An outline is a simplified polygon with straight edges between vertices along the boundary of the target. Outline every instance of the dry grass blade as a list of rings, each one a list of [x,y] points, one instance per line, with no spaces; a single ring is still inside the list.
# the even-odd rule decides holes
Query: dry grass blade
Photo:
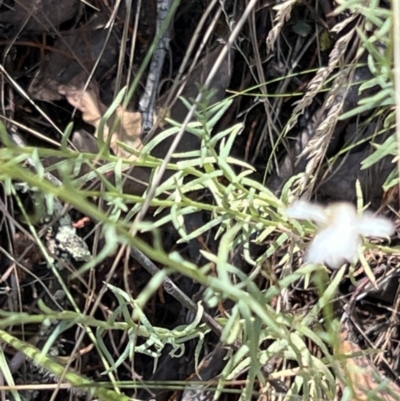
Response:
[[[277,11],[277,16],[273,19],[276,24],[273,29],[269,33],[267,39],[267,47],[270,51],[274,50],[276,40],[279,36],[284,25],[289,19],[291,14],[292,9],[297,0],[287,0],[280,4],[273,7],[273,9]]]
[[[334,130],[341,112],[346,96],[347,91],[352,81],[353,71],[349,69],[340,74],[335,80],[333,87],[322,108],[322,120],[316,128],[314,137],[309,142],[307,146],[300,157],[308,156],[309,160],[307,164],[300,188],[301,193],[307,188],[307,196],[310,197],[315,183],[317,179],[320,166],[326,154]]]
[[[306,93],[296,106],[293,113],[303,113],[306,108],[311,104],[314,98],[321,90],[326,81],[338,65],[341,60],[343,61],[343,57],[348,47],[350,40],[354,37],[355,29],[351,29],[347,34],[343,36],[336,42],[334,47],[330,54],[328,66],[321,68],[313,78],[309,84],[308,84]]]

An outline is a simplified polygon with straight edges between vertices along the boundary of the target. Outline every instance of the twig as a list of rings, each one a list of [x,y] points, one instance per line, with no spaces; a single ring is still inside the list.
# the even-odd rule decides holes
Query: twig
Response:
[[[182,292],[179,288],[169,277],[164,278],[163,286],[166,292],[172,296],[182,304],[182,305],[195,314],[199,313],[197,304],[192,301],[187,295]],[[147,271],[153,276],[160,272],[160,270],[148,257],[135,247],[131,246],[131,256]],[[216,320],[207,313],[203,312],[201,319],[205,323],[209,326],[212,331],[219,337],[221,336],[223,328]]]
[[[168,26],[164,31],[155,51],[152,58],[145,88],[145,90],[139,102],[139,109],[142,114],[142,140],[146,135],[152,129],[155,110],[155,102],[157,90],[160,79],[166,53],[169,47],[170,37],[170,32]],[[171,4],[171,0],[157,0],[157,34],[158,34],[169,13]]]

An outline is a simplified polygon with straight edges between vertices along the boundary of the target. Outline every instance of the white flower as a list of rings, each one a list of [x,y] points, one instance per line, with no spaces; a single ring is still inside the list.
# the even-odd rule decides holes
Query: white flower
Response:
[[[369,213],[359,216],[356,209],[352,204],[344,202],[334,203],[325,208],[319,205],[310,203],[305,201],[295,201],[287,210],[288,217],[298,219],[313,220],[320,228],[305,255],[305,262],[313,264],[323,264],[333,269],[338,269],[346,262],[351,263],[357,260],[358,250],[361,243],[361,236],[376,237],[388,237],[392,235],[395,229],[394,225],[390,220],[380,217],[375,217]]]

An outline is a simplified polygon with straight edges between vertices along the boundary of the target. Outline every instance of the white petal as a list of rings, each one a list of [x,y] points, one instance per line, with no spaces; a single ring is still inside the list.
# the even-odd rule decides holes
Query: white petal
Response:
[[[356,209],[354,205],[350,203],[346,202],[338,202],[330,205],[326,208],[326,212],[328,217],[328,226],[341,226],[343,229],[351,227],[349,228],[356,231],[357,221],[358,223],[358,217]]]
[[[371,214],[368,213],[358,219],[358,231],[361,235],[371,237],[390,237],[395,232],[395,227],[393,223],[388,219],[381,217],[375,217]]]
[[[302,220],[311,220],[321,225],[326,224],[327,219],[325,209],[321,206],[317,204],[313,204],[306,201],[299,200],[292,203],[286,211],[287,216],[291,218]]]
[[[338,269],[346,262],[352,263],[356,259],[360,242],[360,238],[355,230],[335,226],[333,227],[328,227],[320,231],[315,237],[306,253],[305,260],[306,263],[319,264],[323,264],[333,269]]]

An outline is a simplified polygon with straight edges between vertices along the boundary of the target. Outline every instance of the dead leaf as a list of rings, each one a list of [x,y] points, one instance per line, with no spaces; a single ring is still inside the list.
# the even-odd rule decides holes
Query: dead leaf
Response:
[[[103,138],[106,143],[110,143],[111,148],[117,156],[132,160],[136,159],[136,155],[124,149],[119,143],[136,150],[139,150],[141,146],[140,133],[141,135],[141,114],[138,112],[134,112],[126,110],[121,106],[119,106],[113,116],[108,120],[103,133]],[[107,107],[101,102],[98,89],[92,82],[85,91],[81,88],[67,85],[63,85],[59,86],[58,91],[62,96],[63,94],[71,105],[82,112],[82,117],[84,121],[96,128],[96,137],[98,137],[100,124],[102,118],[107,110]],[[110,132],[114,126],[118,118],[118,122],[115,132]]]
[[[399,398],[395,396],[400,394],[400,387],[395,383],[382,375],[369,359],[367,356],[363,355],[361,349],[352,339],[352,335],[349,321],[346,319],[341,323],[340,340],[340,344],[336,351],[337,355],[345,356],[341,364],[342,375],[341,386],[343,390],[346,387],[350,387],[353,393],[353,397],[352,401],[369,401],[377,399],[388,401],[395,401]]]

